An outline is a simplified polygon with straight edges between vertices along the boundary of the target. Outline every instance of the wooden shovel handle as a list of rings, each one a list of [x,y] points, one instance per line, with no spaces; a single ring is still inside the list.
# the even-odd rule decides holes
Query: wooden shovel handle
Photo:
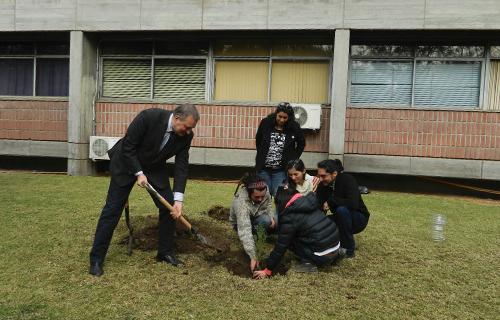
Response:
[[[156,197],[170,212],[174,211],[174,209],[172,205],[163,197],[148,183],[146,185],[146,189]],[[190,230],[192,229],[192,227],[190,223],[181,215],[178,219],[184,226]]]

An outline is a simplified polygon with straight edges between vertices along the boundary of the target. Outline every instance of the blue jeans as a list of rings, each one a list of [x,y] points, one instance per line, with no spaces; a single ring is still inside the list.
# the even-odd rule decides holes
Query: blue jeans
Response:
[[[360,212],[354,210],[350,210],[344,206],[339,206],[334,210],[334,214],[330,216],[336,224],[339,230],[340,242],[342,247],[346,249],[348,253],[354,252],[355,248],[355,241],[353,235],[360,232],[364,230],[367,225],[369,218],[368,216]]]
[[[258,172],[258,175],[265,181],[269,188],[270,194],[274,197],[279,186],[283,185],[283,181],[287,178],[285,170],[278,169],[278,170],[267,169],[263,169]]]

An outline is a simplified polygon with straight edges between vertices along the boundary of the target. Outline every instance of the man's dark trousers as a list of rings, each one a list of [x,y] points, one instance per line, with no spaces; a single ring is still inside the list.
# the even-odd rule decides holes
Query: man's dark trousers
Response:
[[[101,213],[96,230],[93,246],[90,253],[90,263],[98,262],[102,264],[106,255],[114,231],[118,223],[127,200],[135,181],[133,181],[129,184],[124,186],[119,186],[111,177],[106,203]],[[159,209],[159,232],[158,255],[173,254],[173,238],[175,227],[175,220],[171,217],[170,213],[155,197],[151,196],[156,205]],[[164,189],[157,190],[170,204],[174,203],[173,198],[173,194],[169,185]]]
[[[348,253],[353,253],[355,249],[355,241],[353,235],[362,231],[366,228],[369,218],[368,216],[362,213],[355,210],[350,210],[344,206],[339,206],[334,210],[334,214],[331,216],[329,216],[336,224],[339,230],[340,242],[342,247],[346,249]]]

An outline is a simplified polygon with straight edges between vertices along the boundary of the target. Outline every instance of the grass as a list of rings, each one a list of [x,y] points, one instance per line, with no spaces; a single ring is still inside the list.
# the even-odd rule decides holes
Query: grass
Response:
[[[358,252],[355,259],[345,260],[327,272],[310,275],[292,273],[262,281],[256,281],[230,275],[223,266],[210,266],[196,254],[180,255],[187,265],[181,269],[153,262],[154,252],[135,251],[131,257],[126,256],[126,248],[117,242],[127,234],[123,219],[117,228],[107,257],[104,277],[95,278],[88,275],[88,256],[98,216],[102,207],[109,180],[103,177],[69,177],[63,175],[0,173],[0,319],[322,319],[495,319],[500,314],[499,287],[500,253],[500,206],[493,202],[483,204],[455,198],[383,192],[374,192],[364,198],[372,214],[367,229],[357,237]],[[187,188],[185,209],[194,224],[201,224],[211,218],[197,214],[216,204],[229,205],[235,185],[222,183],[190,181]],[[154,214],[156,210],[145,191],[134,188],[130,199],[132,216]],[[446,215],[446,241],[439,243],[433,242],[431,235],[433,213]]]

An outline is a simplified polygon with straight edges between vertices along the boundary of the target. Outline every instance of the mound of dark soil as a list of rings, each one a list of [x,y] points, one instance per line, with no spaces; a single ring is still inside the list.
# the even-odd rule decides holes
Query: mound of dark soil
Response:
[[[217,205],[212,207],[207,211],[206,212],[207,215],[217,220],[224,221],[228,221],[230,209],[226,207],[220,206]]]
[[[223,265],[231,274],[246,278],[251,277],[251,273],[249,269],[249,259],[243,249],[231,250],[231,242],[237,241],[233,237],[227,236],[228,226],[212,223],[205,223],[203,224],[195,224],[201,234],[207,238],[212,246],[207,246],[201,243],[194,235],[189,232],[177,229],[176,233],[175,246],[176,252],[182,254],[193,254],[200,255],[211,266]],[[133,249],[144,251],[156,251],[158,243],[158,234],[157,217],[149,216],[138,216],[131,219],[131,223],[134,230],[133,239]],[[275,273],[284,274],[288,271],[288,265],[282,264]],[[119,242],[126,246],[128,242],[128,234]]]

